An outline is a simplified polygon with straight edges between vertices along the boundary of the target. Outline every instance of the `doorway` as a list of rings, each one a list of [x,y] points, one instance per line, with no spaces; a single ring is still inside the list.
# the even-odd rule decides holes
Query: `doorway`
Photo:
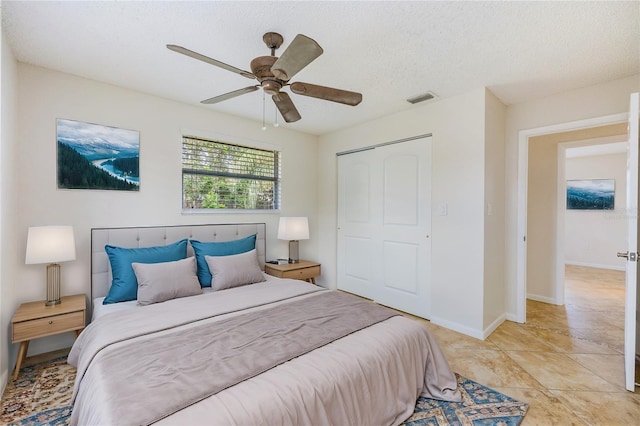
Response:
[[[567,231],[575,228],[566,226],[569,217],[590,231],[587,235],[582,229],[577,230],[583,246],[592,245],[589,250],[584,250],[579,254],[583,259],[593,258],[593,252],[598,249],[602,259],[591,262],[591,266],[601,267],[606,263],[625,267],[614,254],[626,245],[626,228],[624,195],[626,179],[626,145],[622,147],[622,163],[614,167],[597,166],[598,162],[587,162],[587,168],[579,166],[580,161],[584,162],[585,156],[572,161],[579,163],[570,171],[570,177],[588,179],[593,184],[606,182],[592,179],[600,177],[611,178],[614,171],[619,203],[622,208],[619,220],[614,222],[615,212],[606,211],[607,217],[603,216],[603,211],[587,210],[567,210],[566,199],[566,154],[581,147],[579,153],[586,154],[604,152],[605,143],[611,147],[614,142],[626,141],[626,122],[563,132],[558,132],[529,138],[527,212],[527,265],[531,266],[527,271],[527,298],[538,301],[560,305],[564,305],[564,271]],[[617,230],[618,238],[607,245],[602,244],[610,235],[603,234],[603,228],[609,231]]]
[[[617,129],[621,134],[558,144],[558,198],[557,221],[560,225],[558,231],[557,239],[558,255],[562,257],[561,270],[566,271],[565,265],[581,266],[603,270],[625,271],[626,261],[616,256],[617,252],[627,245],[627,193],[626,180],[628,143],[625,125],[605,126],[615,133]],[[604,199],[611,204],[590,205],[587,201],[589,194],[598,194],[608,190],[611,197]],[[557,282],[557,292],[566,300],[566,278]],[[567,199],[570,192],[572,202],[568,204]],[[606,130],[602,126],[598,132]]]
[[[526,263],[529,267],[526,272],[527,298],[538,301],[559,305],[565,304],[565,259],[569,256],[568,263],[599,268],[613,268],[623,270],[626,265],[615,256],[616,252],[626,245],[626,174],[627,124],[623,122],[530,137],[528,148],[527,232],[528,238]],[[579,184],[611,184],[615,189],[614,210],[576,210],[567,205],[567,180]],[[572,166],[567,168],[568,160]]]
[[[518,225],[516,309],[517,320],[523,323],[526,319],[526,297],[538,292],[538,296],[549,300],[541,300],[557,304],[564,304],[564,288],[560,284],[564,283],[564,212],[566,205],[566,191],[554,191],[557,199],[548,202],[542,209],[548,213],[553,210],[557,211],[555,224],[546,228],[537,228],[535,219],[528,225],[529,217],[534,218],[535,214],[526,208],[530,202],[528,185],[535,174],[535,163],[530,161],[537,148],[544,147],[539,138],[555,138],[551,145],[556,144],[556,152],[561,151],[559,143],[573,141],[579,138],[561,139],[574,133],[595,131],[599,129],[614,128],[618,125],[623,128],[617,133],[626,133],[627,113],[603,117],[524,131],[519,133],[519,173],[526,178],[519,179],[518,198]],[[632,203],[628,205],[635,209],[636,195],[637,169],[637,133],[630,140],[636,141],[630,145],[629,164],[635,164],[624,168],[629,171],[626,175],[628,184],[633,190],[630,195]],[[625,324],[625,350],[627,382],[627,389],[633,390],[632,370],[634,365],[627,362],[633,358],[633,350],[627,342],[629,335]],[[634,234],[628,237],[630,250],[623,254],[631,260],[635,260],[635,216],[623,215],[630,224],[628,230]],[[541,269],[537,263],[540,259],[547,264],[542,269],[550,272],[546,281],[529,281],[528,270],[535,271]],[[547,168],[552,181],[556,181],[555,188],[566,181],[552,169]],[[631,302],[626,300],[625,319],[627,325],[631,321],[627,317],[635,313],[635,306],[629,308]],[[627,289],[636,282],[635,275],[628,275],[636,270],[627,268]],[[537,244],[531,244],[533,240],[528,241],[527,235],[540,237],[546,232],[547,236],[546,241],[547,246],[544,252],[544,238],[537,238]],[[637,96],[632,98],[632,111],[637,111]],[[627,296],[627,300],[631,295],[635,300],[635,286]],[[557,164],[561,165],[560,156],[556,154]],[[534,201],[532,209],[541,208]],[[536,264],[536,268],[527,268],[528,264]],[[532,257],[527,254],[528,250],[534,251]],[[628,329],[633,337],[633,326]],[[636,130],[637,121],[631,127]]]
[[[620,127],[621,135],[558,144],[558,199],[565,201],[558,206],[559,221],[564,221],[563,237],[558,246],[562,247],[564,279],[557,283],[563,296],[567,317],[574,317],[578,323],[581,318],[588,323],[600,324],[609,328],[606,333],[596,333],[581,337],[623,353],[624,342],[625,290],[625,275],[626,261],[616,256],[616,252],[627,245],[627,198],[626,177],[628,142],[625,128]],[[598,191],[607,191],[613,189],[612,195],[601,203],[589,204],[589,194]]]
[[[548,303],[562,304],[564,297],[563,285],[557,285],[564,282],[563,253],[564,216],[558,213],[558,206],[564,202],[564,198],[558,195],[558,144],[561,143],[607,136],[605,133],[595,136],[591,129],[613,125],[626,126],[628,114],[624,113],[522,131],[519,134],[519,154],[518,175],[522,177],[518,181],[516,290],[516,321],[522,323],[526,321],[526,301],[529,296]],[[530,227],[528,223],[529,215],[529,176],[543,174],[551,178],[543,185],[541,201],[531,207],[543,213],[532,212],[532,218],[542,213],[545,217]],[[543,138],[553,138],[553,135],[560,135],[554,141],[547,144],[546,160],[541,160],[542,170],[529,170],[532,164],[529,158],[530,146],[542,146]],[[543,274],[536,277],[538,286],[530,290],[528,286],[528,266],[530,249],[537,269]],[[547,233],[547,238],[538,245],[531,248],[527,236],[532,235],[529,231]],[[548,156],[557,160],[549,162]]]

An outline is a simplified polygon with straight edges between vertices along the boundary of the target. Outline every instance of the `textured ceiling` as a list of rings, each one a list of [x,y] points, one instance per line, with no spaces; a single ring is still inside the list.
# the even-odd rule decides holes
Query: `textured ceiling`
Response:
[[[199,101],[252,84],[247,78],[170,51],[164,45],[175,43],[234,66],[248,70],[251,58],[270,54],[261,37],[267,31],[280,32],[285,40],[279,55],[298,32],[312,37],[324,48],[324,54],[291,79],[361,92],[364,101],[356,108],[291,94],[303,119],[285,126],[307,133],[321,134],[415,107],[405,100],[429,90],[444,98],[486,86],[507,105],[640,73],[640,2],[332,2],[311,1],[289,2],[226,2],[220,1],[118,2],[24,2],[2,1],[2,26],[16,60],[200,106]],[[204,108],[262,121],[262,90]],[[267,105],[267,119],[272,122],[276,109],[270,101]]]

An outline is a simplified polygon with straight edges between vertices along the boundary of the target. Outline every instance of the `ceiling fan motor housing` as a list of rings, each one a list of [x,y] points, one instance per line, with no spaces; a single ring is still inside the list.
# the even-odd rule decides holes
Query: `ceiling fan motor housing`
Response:
[[[255,58],[251,61],[250,65],[252,72],[256,77],[260,83],[265,93],[269,95],[273,95],[278,94],[284,83],[275,77],[271,70],[272,65],[277,61],[278,57],[272,56],[263,56]]]

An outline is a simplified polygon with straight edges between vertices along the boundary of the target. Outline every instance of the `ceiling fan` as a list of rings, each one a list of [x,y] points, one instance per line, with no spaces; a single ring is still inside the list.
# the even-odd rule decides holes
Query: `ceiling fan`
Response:
[[[362,95],[359,93],[301,82],[288,83],[291,78],[323,53],[323,49],[312,39],[301,34],[297,35],[280,57],[275,57],[275,51],[283,44],[283,38],[279,33],[269,32],[263,35],[263,40],[271,52],[271,56],[262,56],[254,58],[250,64],[251,72],[240,69],[198,53],[177,45],[168,44],[167,48],[171,50],[219,67],[251,79],[257,79],[259,84],[236,90],[201,101],[204,104],[213,104],[255,91],[261,87],[266,94],[271,95],[276,106],[286,122],[297,122],[301,117],[289,95],[280,90],[288,85],[293,93],[353,106],[358,105],[362,100]]]

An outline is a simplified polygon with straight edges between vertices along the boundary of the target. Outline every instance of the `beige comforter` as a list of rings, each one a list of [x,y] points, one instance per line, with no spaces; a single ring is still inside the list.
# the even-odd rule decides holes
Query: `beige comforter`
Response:
[[[416,322],[402,317],[395,317],[369,327],[294,359],[191,405],[157,422],[169,424],[398,424],[409,416],[419,394],[446,399],[458,399],[454,377],[428,329]],[[220,322],[249,310],[265,310],[273,306],[315,297],[319,288],[299,281],[279,280],[189,298],[179,299],[126,312],[108,315],[91,324],[80,336],[69,357],[70,362],[78,367],[74,396],[73,424],[123,424],[133,415],[116,401],[129,384],[141,385],[134,377],[119,383],[107,379],[111,373],[102,359],[121,351],[132,339],[142,346],[150,339],[180,330],[188,330],[206,323]],[[139,392],[138,399],[155,390],[151,388],[146,392]],[[186,380],[198,381],[200,377],[191,377]]]

